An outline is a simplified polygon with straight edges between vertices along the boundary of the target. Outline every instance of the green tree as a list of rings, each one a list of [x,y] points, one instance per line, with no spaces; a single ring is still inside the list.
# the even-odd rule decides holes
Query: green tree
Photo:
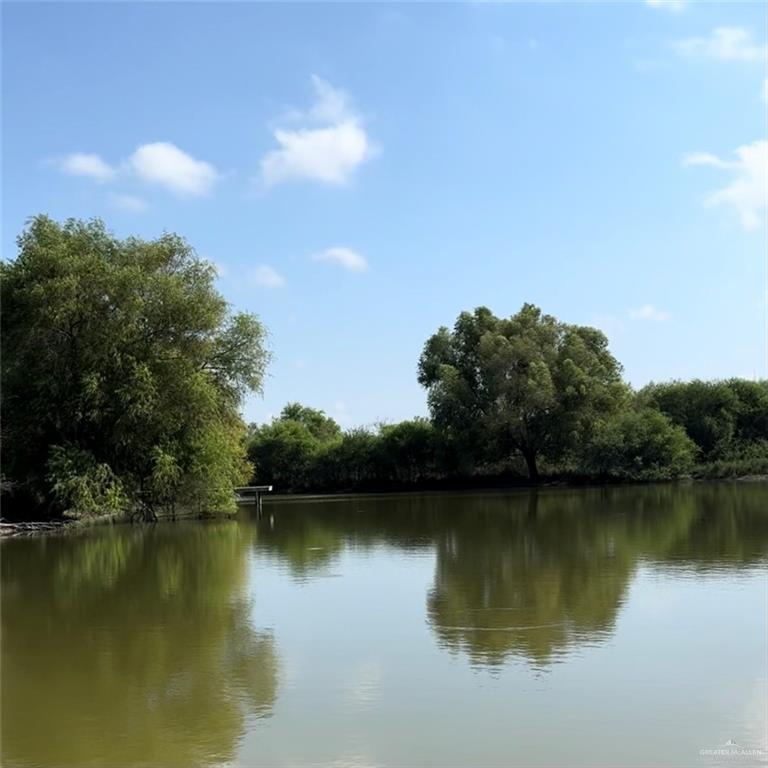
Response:
[[[753,382],[742,379],[731,379],[722,381],[701,381],[657,383],[649,384],[638,393],[638,402],[664,412],[674,423],[683,427],[689,436],[698,446],[705,461],[726,459],[763,449],[768,438],[768,381]]]
[[[452,332],[443,327],[427,341],[419,363],[419,382],[428,389],[428,402],[436,426],[454,440],[459,439],[472,446],[476,455],[495,460],[517,453],[524,458],[531,478],[538,478],[538,459],[544,457],[553,461],[564,457],[588,437],[598,416],[616,412],[629,397],[620,375],[621,367],[609,351],[606,336],[594,328],[564,324],[529,303],[509,319],[498,319],[485,307],[460,314]]]
[[[335,490],[350,490],[376,479],[379,471],[377,449],[379,436],[362,426],[344,432],[339,440],[323,446],[313,465],[314,479],[319,487]]]
[[[736,407],[734,419],[736,438],[741,444],[745,444],[768,441],[768,380],[756,381],[751,381],[743,379],[731,379],[726,383],[736,397]]]
[[[585,446],[582,466],[587,472],[610,477],[637,480],[656,480],[673,478],[690,472],[693,467],[697,449],[682,427],[673,424],[665,414],[647,408],[622,412],[608,420],[600,423],[589,443]]]
[[[291,420],[275,419],[270,423],[256,428],[253,432],[248,448],[248,457],[255,467],[255,479],[260,483],[274,484],[283,490],[301,489],[310,475],[310,468],[313,460],[320,448],[320,442],[303,423]]]
[[[279,418],[283,421],[294,421],[304,425],[313,436],[322,443],[330,442],[339,438],[341,434],[341,430],[337,422],[322,411],[301,404],[297,402],[287,404],[283,409]]]
[[[182,238],[168,233],[153,241],[115,238],[99,220],[58,222],[38,215],[19,238],[17,259],[1,265],[3,369],[2,373],[3,473],[15,483],[19,499],[75,515],[92,515],[117,509],[140,510],[152,518],[157,508],[178,502],[204,509],[229,509],[234,503],[232,488],[250,474],[245,455],[244,426],[237,410],[246,391],[259,390],[269,356],[265,348],[265,330],[253,314],[230,314],[227,303],[214,287],[215,271]]]
[[[417,482],[435,473],[436,443],[435,429],[430,422],[422,418],[416,418],[394,424],[381,426],[377,442],[377,458],[383,475],[393,480],[401,482]]]
[[[726,452],[733,442],[735,428],[735,413],[738,399],[725,382],[709,382],[695,380],[690,382],[672,382],[657,384],[649,384],[638,393],[639,402],[659,410],[670,418],[672,422],[683,427],[700,449],[704,458],[713,458]]]
[[[294,402],[286,405],[279,416],[270,423],[259,426],[251,425],[248,449],[248,457],[255,466],[255,478],[260,482],[276,484],[283,490],[298,490],[310,485],[316,485],[319,478],[317,464],[320,453],[341,441],[341,431],[339,425],[322,411]]]

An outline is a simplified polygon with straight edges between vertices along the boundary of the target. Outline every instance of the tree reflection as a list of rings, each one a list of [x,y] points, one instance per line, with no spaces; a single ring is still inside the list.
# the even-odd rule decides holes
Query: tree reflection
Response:
[[[258,520],[245,513],[258,526],[254,546],[258,552],[275,557],[288,568],[293,577],[299,580],[306,580],[326,573],[345,549],[367,550],[381,545],[395,546],[405,549],[424,549],[433,547],[436,522],[433,516],[440,515],[443,498],[438,503],[435,496],[401,496],[387,495],[315,500],[300,499],[269,504],[267,512]]]
[[[465,650],[474,661],[493,664],[501,662],[512,652],[542,664],[573,643],[605,636],[612,628],[634,565],[622,537],[620,520],[598,520],[585,509],[573,509],[567,496],[530,494],[529,498],[519,497],[490,499],[470,506],[454,519],[438,539],[435,584],[426,601],[429,618],[441,643],[453,650]]]
[[[2,644],[2,720],[4,764],[25,765],[214,765],[233,759],[248,716],[266,716],[271,712],[277,689],[277,658],[271,634],[253,630],[245,592],[247,529],[230,523],[104,529],[77,536],[4,542],[3,549]]]
[[[469,501],[461,513],[453,516],[438,539],[435,584],[427,599],[428,616],[440,643],[454,651],[465,651],[475,663],[497,664],[516,654],[538,664],[547,664],[571,648],[602,640],[611,634],[633,573],[640,562],[674,562],[677,566],[722,568],[733,562],[756,562],[765,555],[768,532],[764,512],[768,497],[765,487],[730,492],[708,488],[669,486],[561,491]]]
[[[268,521],[259,522],[258,547],[286,562],[294,576],[308,579],[324,571],[344,550],[391,546],[403,550],[430,549],[436,552],[435,582],[427,597],[427,616],[440,644],[452,651],[466,653],[474,663],[496,665],[515,655],[542,666],[583,645],[601,641],[611,634],[637,566],[716,569],[756,562],[765,557],[768,538],[768,488],[767,484],[667,485],[477,494],[434,494],[354,498],[322,503],[299,501],[269,505]]]

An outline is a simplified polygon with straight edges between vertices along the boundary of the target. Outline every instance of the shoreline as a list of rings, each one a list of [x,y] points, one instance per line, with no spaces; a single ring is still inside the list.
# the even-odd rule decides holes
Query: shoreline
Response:
[[[432,484],[384,489],[368,489],[314,492],[276,492],[264,498],[267,503],[281,503],[301,499],[305,500],[342,499],[364,496],[373,497],[416,494],[465,493],[498,493],[517,491],[631,487],[655,485],[706,483],[753,483],[768,482],[768,474],[755,474],[735,477],[711,478],[686,477],[673,480],[633,481],[559,480],[544,481],[534,484],[527,482],[500,484],[454,484],[450,486],[436,487]],[[49,534],[66,533],[93,528],[102,525],[115,525],[134,524],[130,519],[119,516],[106,516],[88,519],[8,520],[0,517],[0,540]],[[160,517],[156,522],[203,521],[233,518],[250,505],[242,504],[235,513],[215,513],[199,515],[185,515],[173,517]]]

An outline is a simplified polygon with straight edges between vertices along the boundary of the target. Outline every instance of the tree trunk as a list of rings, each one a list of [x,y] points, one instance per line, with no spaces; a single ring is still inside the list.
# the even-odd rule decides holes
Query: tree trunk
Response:
[[[536,460],[536,454],[534,450],[529,449],[522,452],[527,465],[528,472],[530,481],[538,482],[539,476]]]

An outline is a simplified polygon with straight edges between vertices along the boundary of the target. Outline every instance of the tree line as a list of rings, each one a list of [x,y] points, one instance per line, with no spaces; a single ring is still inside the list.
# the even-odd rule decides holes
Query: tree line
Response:
[[[19,237],[17,258],[0,264],[2,355],[1,409],[3,515],[11,517],[126,515],[150,520],[182,510],[213,511],[234,509],[233,487],[253,480],[296,491],[340,491],[486,482],[546,477],[658,480],[695,473],[714,476],[768,472],[768,383],[741,380],[656,384],[635,392],[622,380],[622,370],[599,329],[563,323],[528,303],[512,317],[498,318],[487,307],[461,313],[451,329],[443,327],[427,340],[418,364],[418,380],[426,388],[430,417],[344,431],[321,411],[292,402],[269,424],[246,426],[239,412],[247,392],[260,392],[269,358],[265,328],[254,314],[233,312],[215,286],[215,266],[200,258],[183,238],[168,233],[155,240],[117,239],[99,220],[57,222],[38,215]]]
[[[281,490],[329,491],[487,483],[547,478],[644,481],[670,479],[690,475],[716,477],[768,473],[768,382],[742,380],[653,383],[635,392],[622,380],[620,363],[610,353],[605,335],[597,329],[562,323],[528,303],[512,318],[497,318],[486,307],[460,314],[452,330],[441,328],[426,343],[418,365],[418,379],[426,389],[431,417],[342,431],[336,422],[318,410],[293,402],[268,424],[251,425],[248,450],[257,481],[273,483]]]

